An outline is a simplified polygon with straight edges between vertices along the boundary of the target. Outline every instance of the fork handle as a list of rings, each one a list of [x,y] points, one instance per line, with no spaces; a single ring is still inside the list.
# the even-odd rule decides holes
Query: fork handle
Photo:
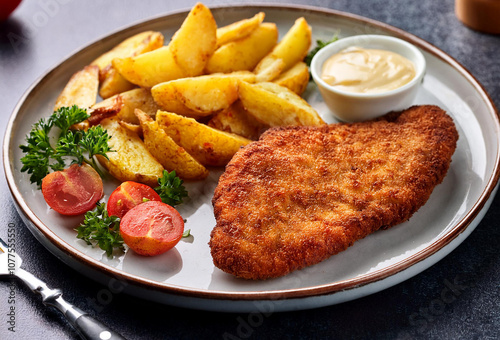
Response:
[[[45,305],[51,306],[56,308],[61,312],[77,331],[82,338],[86,340],[126,340],[124,337],[105,326],[87,314],[63,299],[62,292],[58,289],[50,289],[43,281],[21,268],[17,268],[15,274],[20,279],[34,292],[40,294]]]
[[[55,307],[63,313],[66,318],[73,326],[82,338],[86,340],[125,340],[125,338],[104,325],[76,307],[64,300],[61,295],[54,295],[54,298],[47,297],[43,300],[44,304]]]
[[[124,340],[126,339],[119,334],[110,329],[87,314],[83,314],[83,315],[76,319],[74,325],[75,329],[80,333],[80,335],[83,339],[96,340]]]

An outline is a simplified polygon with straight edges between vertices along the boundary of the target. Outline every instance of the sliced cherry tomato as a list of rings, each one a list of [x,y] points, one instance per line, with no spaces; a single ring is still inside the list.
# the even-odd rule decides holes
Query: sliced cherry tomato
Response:
[[[69,168],[48,174],[42,181],[42,193],[47,204],[53,209],[59,213],[65,215],[80,215],[94,208],[96,204],[103,196],[103,184],[100,176],[90,165],[84,164],[85,165],[72,164]]]
[[[181,239],[184,229],[184,222],[177,210],[167,204],[156,201],[150,201],[138,205],[126,213],[121,220],[120,225],[120,232],[125,243],[135,252],[141,255],[148,256],[152,256],[161,254],[173,248]]]
[[[114,215],[122,218],[129,210],[142,203],[149,201],[161,201],[160,196],[150,187],[144,184],[131,181],[125,181],[118,188],[113,191],[108,200],[107,209],[109,216]]]

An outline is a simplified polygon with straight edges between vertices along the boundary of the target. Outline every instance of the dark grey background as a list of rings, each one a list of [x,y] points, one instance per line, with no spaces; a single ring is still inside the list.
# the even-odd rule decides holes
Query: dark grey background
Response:
[[[169,307],[117,293],[102,310],[96,310],[90,299],[95,299],[105,287],[78,273],[58,260],[39,244],[22,223],[14,207],[6,182],[3,178],[0,182],[0,236],[6,238],[9,224],[16,226],[16,248],[24,260],[23,267],[37,275],[51,286],[62,289],[67,300],[79,306],[130,339],[224,338],[228,339],[245,338],[322,338],[399,339],[414,338],[437,339],[477,339],[499,338],[500,330],[500,305],[499,198],[495,200],[482,222],[467,240],[438,264],[409,280],[377,294],[342,304],[313,310],[262,315],[215,313]],[[42,74],[72,52],[107,33],[134,22],[174,10],[189,9],[196,1],[131,1],[24,0],[8,22],[0,26],[0,98],[2,139],[8,118],[23,92]],[[455,17],[453,0],[339,0],[335,1],[303,0],[299,1],[260,1],[260,3],[284,3],[305,4],[336,9],[361,15],[390,24],[410,32],[439,47],[463,64],[486,88],[496,105],[500,107],[500,37],[476,32],[464,27]],[[7,299],[10,289],[8,281],[0,284],[0,339],[76,339],[77,335],[57,311],[44,306],[39,298],[20,285],[16,287],[16,334],[7,331]],[[207,6],[236,3],[229,1],[204,1]],[[17,39],[14,44],[5,37],[8,33]]]

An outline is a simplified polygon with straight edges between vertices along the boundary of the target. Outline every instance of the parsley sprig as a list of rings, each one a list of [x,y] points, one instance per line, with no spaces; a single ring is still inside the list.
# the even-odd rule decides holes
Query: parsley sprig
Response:
[[[111,150],[108,144],[109,137],[106,130],[105,130],[99,125],[87,129],[87,131],[78,130],[72,131],[68,131],[65,135],[60,137],[56,146],[56,154],[62,157],[66,156],[74,158],[74,162],[81,164],[84,162],[92,166],[102,176],[94,155],[101,155],[107,158],[106,152],[112,151]]]
[[[108,215],[105,203],[98,203],[95,209],[86,213],[82,224],[75,229],[77,232],[77,238],[84,240],[89,245],[97,245],[106,252],[107,256],[111,258],[113,255],[113,250],[116,248],[124,251],[123,240],[119,230],[120,218],[116,216],[110,216]]]
[[[173,206],[183,203],[183,198],[188,197],[188,193],[183,185],[183,181],[177,176],[175,170],[169,173],[167,170],[164,170],[163,175],[158,181],[159,186],[154,189],[159,195],[163,202],[172,206]]]
[[[80,130],[70,130],[71,126],[81,122],[89,117],[85,109],[82,109],[75,105],[71,107],[63,107],[55,111],[47,120],[42,118],[35,124],[30,132],[26,137],[26,145],[20,145],[21,150],[26,154],[21,160],[22,164],[21,172],[26,172],[30,175],[30,181],[40,186],[43,178],[52,170],[57,171],[63,170],[66,165],[66,158],[72,159],[72,163],[82,164],[84,162],[90,164],[102,177],[103,175],[97,164],[94,156],[99,155],[108,158],[106,153],[112,151],[108,144],[109,136],[106,131],[99,125],[90,128],[86,131]],[[56,137],[56,141],[53,146],[51,142],[51,133],[53,127],[57,127],[60,131]]]

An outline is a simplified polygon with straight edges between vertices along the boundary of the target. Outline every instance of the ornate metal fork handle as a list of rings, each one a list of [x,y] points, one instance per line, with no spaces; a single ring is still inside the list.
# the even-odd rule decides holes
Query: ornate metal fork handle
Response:
[[[10,249],[4,241],[0,237],[0,264],[6,268],[0,268],[0,274],[3,276],[11,276],[16,277],[22,281],[34,292],[41,295],[43,303],[48,306],[56,307],[74,327],[82,338],[88,340],[124,340],[125,338],[102,324],[81,310],[64,300],[62,296],[62,292],[58,289],[51,289],[44,282],[20,267],[21,263],[21,258]]]

